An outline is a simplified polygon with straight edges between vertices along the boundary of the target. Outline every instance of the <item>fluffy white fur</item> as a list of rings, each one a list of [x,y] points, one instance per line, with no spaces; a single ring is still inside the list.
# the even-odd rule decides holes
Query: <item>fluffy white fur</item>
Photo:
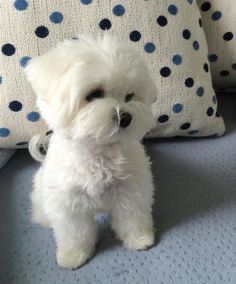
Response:
[[[27,75],[37,95],[37,103],[42,115],[54,133],[51,139],[47,155],[34,179],[34,189],[31,196],[33,213],[33,221],[53,229],[57,245],[57,261],[60,266],[67,268],[77,268],[86,262],[93,254],[97,237],[97,225],[93,216],[100,210],[109,212],[112,217],[112,227],[125,246],[134,250],[146,249],[154,243],[154,237],[152,217],[153,189],[152,175],[150,169],[150,163],[140,142],[145,133],[150,130],[153,125],[151,110],[151,105],[156,96],[156,88],[150,76],[147,68],[135,51],[120,43],[108,35],[95,40],[89,37],[82,37],[78,40],[66,40],[44,55],[32,59],[26,69]],[[103,90],[105,96],[88,102],[85,97],[96,89]],[[131,114],[132,118],[130,125],[124,128],[120,126],[121,116],[123,112]],[[131,101],[125,102],[126,94],[134,94]]]

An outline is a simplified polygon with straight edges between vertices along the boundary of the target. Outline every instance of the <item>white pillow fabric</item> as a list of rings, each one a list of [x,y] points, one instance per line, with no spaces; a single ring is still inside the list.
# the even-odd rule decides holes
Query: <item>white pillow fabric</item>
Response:
[[[25,79],[24,68],[32,57],[44,53],[56,45],[58,41],[67,38],[71,38],[83,33],[91,34],[95,36],[107,30],[139,51],[147,63],[159,90],[156,101],[153,106],[153,112],[158,126],[148,135],[153,137],[188,136],[217,136],[224,133],[224,123],[217,110],[217,100],[213,90],[207,56],[208,52],[204,33],[201,24],[200,15],[196,0],[167,0],[163,1],[149,0],[126,1],[96,0],[81,0],[73,1],[53,0],[49,1],[43,0],[17,0],[13,1],[3,1],[0,13],[0,26],[4,28],[0,36],[0,108],[0,147],[25,147],[30,138],[37,133],[46,131],[46,127],[35,106],[35,98],[29,84]]]
[[[236,88],[236,0],[207,0],[209,1],[202,0],[198,0],[199,7],[201,11],[203,22],[203,26],[206,34],[209,50],[209,62],[210,60],[214,87],[217,88]]]

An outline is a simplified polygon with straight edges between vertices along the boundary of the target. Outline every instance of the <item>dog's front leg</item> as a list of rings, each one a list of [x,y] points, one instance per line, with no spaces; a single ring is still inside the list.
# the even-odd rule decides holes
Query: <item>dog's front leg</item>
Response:
[[[123,241],[125,246],[130,249],[135,250],[142,250],[147,248],[153,245],[154,241],[154,232],[152,216],[151,212],[152,210],[152,195],[153,187],[151,183],[149,185],[150,188],[145,188],[146,194],[142,194],[136,190],[136,193],[132,192],[132,185],[129,186],[128,183],[117,195],[114,204],[112,204],[111,212],[112,216],[112,227],[116,233],[119,238]]]
[[[92,212],[82,212],[75,214],[70,212],[70,210],[64,211],[65,212],[60,212],[59,216],[51,220],[52,228],[53,228],[57,246],[57,259],[58,265],[62,267],[71,269],[75,269],[84,264],[92,255],[94,251],[96,241],[97,233],[97,227]]]

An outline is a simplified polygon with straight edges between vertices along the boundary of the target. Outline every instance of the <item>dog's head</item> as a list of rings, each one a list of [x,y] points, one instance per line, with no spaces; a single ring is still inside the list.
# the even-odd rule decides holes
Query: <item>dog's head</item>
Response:
[[[95,40],[89,37],[82,37],[78,40],[66,40],[44,55],[32,59],[26,68],[27,75],[37,96],[37,104],[43,117],[52,129],[73,140],[79,139],[88,140],[98,143],[107,143],[123,139],[140,140],[153,125],[153,120],[151,110],[151,105],[156,96],[156,88],[144,63],[135,51],[120,43],[111,36],[106,35]]]

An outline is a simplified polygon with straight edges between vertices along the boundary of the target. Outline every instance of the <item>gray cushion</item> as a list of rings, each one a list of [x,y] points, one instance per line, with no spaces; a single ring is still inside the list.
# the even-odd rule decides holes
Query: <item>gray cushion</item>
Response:
[[[32,185],[31,178],[38,166],[25,151],[19,151],[0,172],[1,187],[0,198],[0,283],[22,284],[33,283],[70,283],[173,283],[177,284],[188,283],[236,283],[236,229],[235,225],[236,207],[236,128],[235,106],[236,97],[230,96],[223,97],[228,108],[224,111],[226,120],[231,120],[227,135],[218,139],[208,138],[196,140],[182,139],[148,141],[147,147],[153,161],[153,171],[157,187],[156,202],[154,206],[154,216],[157,229],[156,245],[148,251],[140,252],[132,252],[125,249],[114,237],[108,226],[108,218],[100,216],[99,220],[101,224],[100,237],[95,256],[88,264],[75,271],[64,270],[57,266],[55,260],[55,244],[51,231],[30,223],[30,211],[29,194]]]

